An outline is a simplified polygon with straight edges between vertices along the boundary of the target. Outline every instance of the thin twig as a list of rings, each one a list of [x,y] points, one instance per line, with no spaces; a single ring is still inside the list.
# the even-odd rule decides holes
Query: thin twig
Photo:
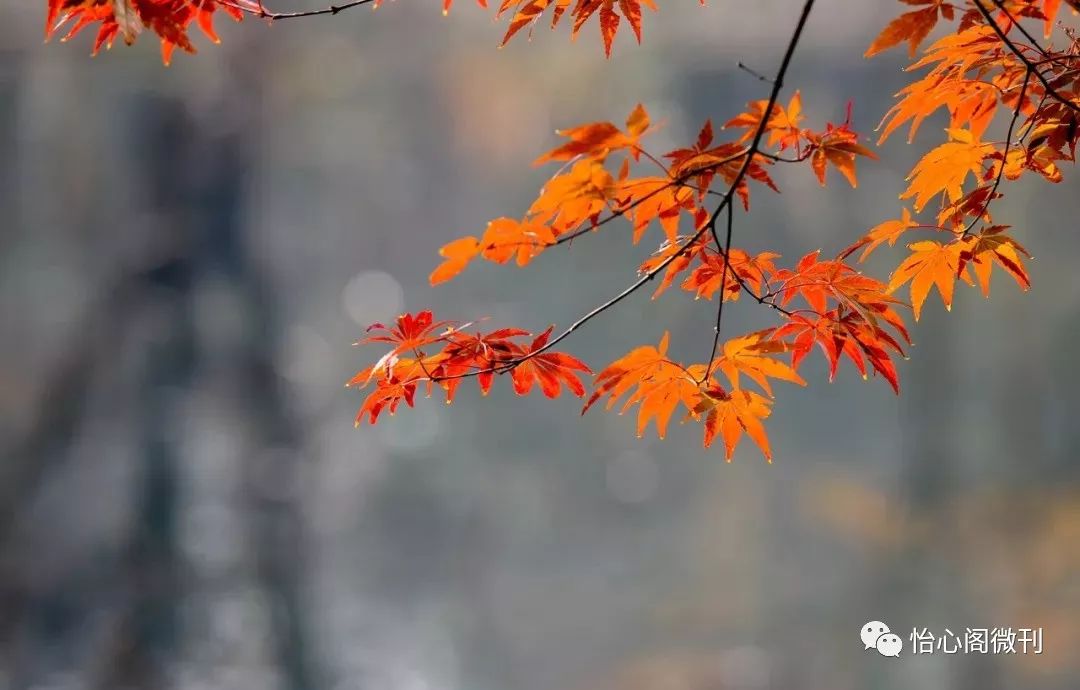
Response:
[[[989,194],[983,203],[981,211],[969,223],[958,239],[962,239],[968,236],[976,224],[978,224],[986,214],[993,199],[1001,183],[1006,165],[1015,128],[1020,116],[1023,107],[1027,89],[1034,70],[1029,68],[1026,72],[1018,97],[1017,104],[1014,110],[1007,132],[1002,160],[994,182]]]
[[[699,383],[704,384],[710,378],[719,345],[722,317],[726,301],[725,296],[727,275],[729,270],[730,260],[730,250],[733,232],[733,205],[729,204],[727,208],[726,237],[722,246],[714,227],[713,236],[723,256],[723,265],[721,273],[720,287],[714,333],[710,354],[702,379]]]
[[[773,80],[758,72],[741,61],[737,61],[737,66],[739,69],[744,71],[760,81],[772,84]]]
[[[1034,49],[1045,57],[1049,56],[1048,51],[1040,45],[1038,41],[1004,5],[1001,0],[992,0],[999,10],[1008,17],[1011,22],[1031,44]]]
[[[261,0],[256,0],[257,10],[235,0],[216,0],[219,4],[234,8],[260,18],[275,21],[325,15],[335,15],[343,11],[359,6],[371,4],[377,0],[352,0],[336,5],[332,5],[318,9],[287,12],[273,12],[266,9]]]

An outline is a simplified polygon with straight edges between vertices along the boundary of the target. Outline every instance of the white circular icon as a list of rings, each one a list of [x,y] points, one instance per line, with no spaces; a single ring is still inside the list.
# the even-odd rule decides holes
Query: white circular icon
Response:
[[[861,639],[864,644],[864,649],[872,649],[876,647],[877,639],[882,635],[891,632],[888,626],[884,623],[880,621],[870,621],[863,626],[860,632]]]
[[[893,633],[884,633],[876,640],[876,649],[881,655],[889,657],[899,657],[901,651],[903,646],[903,642],[899,636]]]

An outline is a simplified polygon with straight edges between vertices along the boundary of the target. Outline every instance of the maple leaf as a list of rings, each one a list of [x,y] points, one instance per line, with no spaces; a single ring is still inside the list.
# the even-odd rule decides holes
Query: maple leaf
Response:
[[[1021,256],[1031,258],[1029,253],[1016,241],[1004,234],[1010,226],[999,225],[984,228],[978,236],[970,235],[965,238],[959,257],[958,271],[963,271],[966,265],[970,264],[975,274],[984,296],[989,297],[991,269],[995,263],[1011,275],[1024,290],[1030,289],[1030,279],[1023,265]]]
[[[469,334],[463,331],[469,324],[459,326],[449,321],[435,321],[429,310],[415,314],[402,314],[391,327],[376,323],[368,329],[372,334],[357,344],[388,343],[394,346],[374,363],[359,371],[345,386],[374,387],[361,406],[356,419],[357,425],[365,419],[374,424],[383,410],[394,413],[402,401],[412,408],[417,390],[423,384],[429,397],[437,385],[445,391],[447,403],[451,403],[459,386],[468,377],[475,377],[483,396],[489,392],[496,373],[510,372],[515,392],[526,396],[537,383],[544,396],[556,398],[564,385],[577,397],[585,396],[585,387],[577,373],[592,373],[583,362],[565,353],[546,350],[552,328],[535,338],[526,346],[517,340],[531,335],[522,329],[504,328],[488,333]],[[430,346],[442,346],[438,351],[424,353]]]
[[[849,128],[849,124],[846,122],[839,126],[828,123],[826,131],[820,135],[810,132],[803,133],[808,143],[812,168],[821,185],[826,186],[826,164],[830,163],[841,173],[853,188],[857,187],[855,164],[856,156],[860,155],[877,161],[877,157],[874,152],[858,143],[858,135]]]
[[[601,38],[606,57],[610,57],[614,40],[624,18],[631,29],[638,43],[642,40],[642,7],[655,11],[658,9],[654,0],[509,0],[502,0],[496,15],[496,20],[512,10],[511,18],[501,45],[505,46],[513,37],[528,27],[530,38],[533,28],[546,11],[551,10],[551,27],[555,28],[566,15],[572,18],[571,38],[575,39],[583,26],[594,16],[598,17]],[[698,0],[701,6],[705,6],[705,0]]]
[[[1063,152],[1048,145],[1034,146],[1029,146],[1025,148],[1009,150],[1008,154],[1004,156],[997,152],[987,157],[996,160],[995,171],[997,165],[1002,165],[1005,178],[1009,180],[1017,180],[1026,169],[1036,172],[1052,183],[1059,183],[1063,178],[1060,168],[1055,163],[1059,160],[1070,160],[1075,156]]]
[[[914,209],[919,212],[936,195],[944,193],[951,202],[963,197],[962,186],[970,173],[979,174],[983,172],[983,161],[993,153],[993,146],[979,141],[969,130],[948,130],[951,140],[931,150],[916,164],[908,178],[910,182],[908,189],[901,195],[901,199],[914,198]]]
[[[665,332],[658,346],[643,346],[633,350],[607,367],[596,376],[595,389],[583,407],[582,414],[586,413],[600,398],[608,397],[607,409],[611,409],[620,397],[629,394],[620,413],[624,413],[636,403],[639,407],[636,432],[640,437],[653,419],[660,439],[665,437],[669,421],[676,408],[681,404],[691,411],[697,406],[700,396],[700,389],[697,381],[688,369],[668,358],[666,354],[669,342],[669,334]]]
[[[505,12],[516,5],[517,7],[510,21],[508,28],[501,45],[505,46],[514,35],[527,26],[532,26],[550,6],[554,6],[552,29],[556,26],[569,5],[571,0],[504,0],[497,11],[496,19],[500,18]]]
[[[585,387],[575,372],[592,373],[590,369],[580,360],[564,353],[545,352],[540,354],[531,356],[512,370],[512,376],[515,392],[519,395],[527,395],[531,390],[534,383],[538,383],[543,394],[549,398],[556,398],[561,393],[561,384],[565,384],[575,396],[582,397],[585,393]],[[532,342],[529,352],[536,352],[546,345],[553,329],[549,327]]]
[[[346,383],[346,387],[358,386],[364,388],[374,384],[373,390],[367,395],[355,418],[355,426],[361,424],[366,416],[369,424],[375,424],[383,410],[387,410],[392,417],[403,400],[408,407],[413,407],[416,393],[421,384],[426,384],[430,395],[432,384],[428,373],[437,366],[443,355],[438,354],[433,356],[420,358],[386,357],[358,372],[351,380]]]
[[[366,418],[370,424],[374,425],[383,410],[387,410],[393,416],[403,400],[409,408],[414,406],[415,395],[418,385],[416,381],[403,381],[396,379],[387,379],[385,383],[378,386],[367,396],[359,409],[354,423],[357,427]]]
[[[728,185],[732,184],[739,175],[748,152],[746,148],[736,143],[728,142],[702,151],[696,146],[690,149],[679,149],[664,155],[673,162],[669,174],[677,180],[693,179],[702,197],[707,192],[713,178],[718,174]],[[764,184],[774,191],[779,191],[764,166],[773,162],[767,158],[755,158],[749,165],[736,190],[745,210],[749,208],[749,188],[746,177]]]
[[[487,260],[501,264],[507,263],[513,257],[518,268],[526,266],[538,255],[556,242],[557,236],[553,228],[532,219],[521,221],[508,218],[497,218],[489,224],[479,243],[481,254]]]
[[[862,247],[863,251],[858,260],[862,262],[877,248],[887,242],[890,247],[895,245],[898,239],[910,229],[920,226],[912,217],[908,209],[904,206],[901,218],[885,221],[874,227],[862,238],[841,253],[839,258],[844,258]]]
[[[651,257],[642,263],[638,271],[640,275],[650,274],[661,265],[666,265],[663,276],[652,297],[654,299],[669,288],[677,276],[689,268],[694,259],[706,251],[707,241],[703,235],[689,244],[691,238],[683,237],[678,237],[673,241],[665,241]],[[708,220],[707,216],[698,219],[697,227],[701,227]]]
[[[480,242],[474,236],[466,236],[445,245],[438,252],[446,260],[436,268],[429,276],[429,282],[433,286],[450,280],[462,272],[470,261],[480,253]]]
[[[773,292],[780,295],[780,304],[786,306],[797,296],[801,296],[814,312],[825,312],[829,307],[829,300],[861,312],[868,318],[872,319],[881,316],[891,323],[900,322],[890,308],[899,301],[886,295],[886,287],[883,283],[860,273],[839,259],[820,261],[820,250],[806,254],[798,263],[794,270],[782,269],[774,274],[773,281],[779,283]]]
[[[574,164],[568,172],[557,175],[547,182],[528,212],[534,221],[548,224],[556,235],[572,230],[588,220],[595,221],[602,212],[611,208],[617,197],[618,186],[614,177],[597,160],[586,158]]]
[[[963,231],[969,223],[968,218],[975,219],[982,219],[989,222],[990,215],[988,210],[991,202],[1003,196],[1000,192],[996,191],[993,183],[981,185],[973,189],[957,201],[943,206],[937,217],[937,224],[940,229],[945,229],[946,225],[950,225],[954,230]]]
[[[699,198],[704,199],[716,171],[711,167],[692,163],[710,149],[714,136],[712,121],[708,118],[699,132],[696,142],[692,147],[675,149],[663,156],[672,161],[673,168],[669,173],[677,179],[688,177],[694,180],[698,188]],[[730,153],[734,156],[738,156],[742,151],[741,147],[731,146]]]
[[[643,178],[633,178],[621,181],[615,194],[619,208],[626,209],[625,213],[631,221],[633,230],[633,243],[637,244],[649,226],[655,221],[659,223],[669,241],[675,241],[677,234],[680,217],[683,211],[691,213],[696,209],[693,190],[685,186],[678,185],[675,180],[664,177],[647,177]]]
[[[617,5],[615,0],[579,0],[569,14],[573,17],[572,38],[576,37],[582,26],[594,15],[599,15],[601,34],[606,56],[610,57],[614,39],[623,17],[627,20],[640,44],[641,38],[642,4],[654,11],[658,9],[652,0],[618,0]],[[503,40],[503,46],[523,28],[532,24],[550,7],[554,6],[552,26],[557,25],[570,4],[570,0],[505,0],[498,11],[500,15],[514,5],[518,6]]]
[[[442,247],[438,252],[445,260],[430,274],[429,281],[432,286],[450,280],[462,272],[471,260],[479,256],[498,264],[506,264],[514,257],[519,268],[525,266],[546,249],[555,244],[557,237],[555,231],[549,226],[532,219],[523,221],[502,217],[491,221],[480,239],[473,236],[462,237]]]
[[[712,384],[704,391],[693,411],[694,415],[705,415],[704,428],[704,446],[708,448],[718,434],[723,439],[725,448],[725,460],[731,463],[736,445],[744,432],[757,444],[768,462],[772,462],[772,454],[765,428],[761,421],[771,414],[770,401],[756,392],[743,390],[734,390],[729,393],[717,384]]]
[[[768,379],[773,378],[805,386],[806,383],[792,367],[773,356],[788,352],[792,349],[786,342],[772,338],[776,329],[765,329],[740,337],[731,339],[725,342],[721,350],[721,355],[714,364],[715,369],[723,372],[734,390],[740,390],[740,375],[745,375],[755,382],[771,397],[772,392]]]
[[[456,330],[447,337],[448,345],[434,359],[433,366],[425,367],[425,374],[432,378],[437,378],[445,391],[447,404],[452,402],[456,390],[467,375],[475,374],[482,395],[488,395],[493,382],[495,370],[522,356],[525,350],[513,339],[530,335],[527,331],[513,328],[503,328],[487,334],[477,333],[471,334]]]
[[[800,125],[803,118],[800,92],[796,90],[785,109],[780,103],[775,103],[765,129],[768,146],[778,146],[781,151],[791,148],[798,149],[803,135]],[[748,103],[748,110],[725,123],[724,129],[741,128],[745,131],[736,142],[741,143],[752,140],[757,131],[764,116],[768,100],[759,100]]]
[[[788,321],[773,332],[773,339],[791,339],[792,367],[796,369],[815,345],[823,352],[829,367],[829,382],[833,381],[838,370],[840,359],[845,356],[852,362],[863,378],[867,378],[866,359],[876,373],[882,375],[895,392],[899,394],[899,382],[891,352],[904,356],[903,349],[897,340],[878,324],[868,320],[858,311],[842,306],[822,313],[793,313],[787,316]],[[900,332],[906,339],[906,332]]]
[[[976,138],[980,137],[992,119],[1003,87],[1008,85],[981,80],[987,61],[1001,59],[1001,43],[992,28],[981,24],[976,24],[937,40],[927,51],[925,56],[910,66],[908,70],[935,65],[925,77],[904,87],[899,94],[904,97],[887,112],[881,123],[882,131],[878,144],[883,142],[903,123],[911,121],[908,140],[910,144],[924,120],[939,108],[945,108],[950,114],[950,129],[969,129]],[[974,78],[967,78],[967,72],[975,70]]]
[[[567,138],[568,142],[535,159],[534,166],[554,161],[568,161],[583,155],[601,159],[613,152],[625,149],[630,149],[636,152],[640,138],[649,130],[650,122],[647,110],[639,103],[627,118],[624,130],[610,122],[596,122],[556,131],[558,135]]]
[[[373,375],[383,369],[389,370],[400,355],[409,352],[418,352],[428,345],[445,340],[456,326],[450,321],[434,321],[432,312],[427,309],[416,314],[406,313],[399,316],[393,326],[387,326],[381,323],[375,323],[368,327],[367,332],[375,334],[366,337],[356,344],[360,345],[374,343],[385,343],[393,345],[392,349],[383,356],[373,367],[371,373]]]
[[[919,319],[922,307],[932,287],[937,287],[946,310],[951,310],[955,282],[959,276],[969,283],[970,279],[960,264],[960,257],[965,245],[956,241],[944,243],[928,240],[907,245],[912,252],[891,275],[888,287],[889,293],[893,292],[910,281],[910,294],[915,320]]]
[[[925,8],[904,13],[890,22],[875,39],[866,51],[863,57],[871,57],[883,51],[896,46],[906,41],[909,45],[909,57],[914,57],[919,46],[933,29],[938,20],[939,9],[944,9],[942,0],[903,0],[910,5],[930,5]]]
[[[777,271],[774,261],[780,255],[770,252],[763,252],[753,257],[743,250],[733,247],[728,253],[729,261],[727,272],[724,271],[725,257],[719,254],[707,253],[700,255],[700,264],[682,284],[682,288],[695,293],[698,298],[711,299],[716,292],[721,289],[721,278],[726,274],[727,283],[724,287],[724,299],[733,300],[737,299],[744,284],[756,293],[760,293],[763,283],[767,282],[767,276]]]

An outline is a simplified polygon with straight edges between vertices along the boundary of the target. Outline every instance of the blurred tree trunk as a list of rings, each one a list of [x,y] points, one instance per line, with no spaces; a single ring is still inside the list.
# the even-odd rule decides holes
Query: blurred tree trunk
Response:
[[[965,327],[963,316],[940,309],[927,309],[919,325],[920,339],[917,353],[920,366],[910,367],[902,402],[904,412],[903,489],[907,525],[916,527],[911,537],[889,569],[892,574],[883,580],[888,584],[878,592],[882,602],[892,600],[906,613],[912,627],[927,628],[937,637],[948,629],[962,637],[966,626],[979,627],[978,612],[971,611],[965,598],[966,584],[962,570],[950,562],[954,547],[949,543],[955,506],[966,490],[963,455],[972,451],[963,441],[963,407],[968,395],[960,384],[958,363],[963,353],[955,334]],[[962,655],[946,667],[928,666],[954,675],[948,678],[928,677],[915,680],[931,684],[944,683],[958,687],[994,690],[1001,687],[998,665],[990,656]],[[913,653],[910,628],[898,631],[909,655]],[[896,573],[905,573],[907,577],[897,582]]]
[[[234,52],[228,97],[206,112],[198,130],[204,134],[196,149],[207,164],[199,168],[197,212],[205,228],[204,240],[214,271],[224,278],[244,316],[240,342],[236,344],[235,390],[245,412],[253,442],[243,461],[244,499],[250,537],[255,553],[255,575],[270,604],[271,633],[276,659],[287,690],[314,690],[323,686],[310,641],[308,606],[304,605],[304,576],[309,562],[299,488],[306,452],[301,425],[289,401],[288,388],[276,365],[283,329],[272,285],[254,260],[255,255],[244,236],[243,212],[254,168],[262,120],[261,83],[264,70],[255,49]]]

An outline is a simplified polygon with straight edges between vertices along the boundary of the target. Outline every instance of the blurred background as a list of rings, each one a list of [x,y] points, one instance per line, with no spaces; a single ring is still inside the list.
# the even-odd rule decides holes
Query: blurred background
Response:
[[[670,2],[646,17],[644,46],[621,34],[612,61],[604,60],[594,20],[573,45],[564,29],[495,49],[505,27],[464,0],[445,18],[434,0],[412,0],[272,26],[218,20],[222,46],[197,37],[200,53],[162,67],[154,38],[89,59],[90,35],[42,45],[43,1],[0,5],[0,689],[654,690],[1069,689],[1080,687],[1080,424],[1078,195],[1040,181],[1012,183],[995,210],[1033,254],[1034,288],[1026,295],[999,273],[989,302],[963,287],[951,315],[931,296],[897,398],[879,378],[864,382],[846,365],[831,386],[816,353],[803,371],[811,386],[780,388],[769,427],[777,460],[768,466],[747,441],[729,466],[718,449],[703,451],[697,424],[675,429],[667,441],[635,438],[632,419],[596,411],[581,419],[577,401],[516,398],[503,381],[488,399],[464,388],[453,408],[431,399],[374,427],[352,428],[360,396],[341,384],[379,353],[351,348],[368,323],[430,306],[447,318],[539,329],[568,322],[626,285],[654,241],[634,248],[615,226],[521,270],[480,265],[436,292],[426,282],[440,246],[500,215],[519,216],[549,172],[529,167],[559,127],[625,116],[639,100],[665,125],[651,145],[659,153],[691,141],[706,116],[721,124],[768,90],[735,62],[771,75],[791,31],[797,0],[759,0],[753,4]],[[819,247],[833,253],[901,208],[895,198],[919,150],[899,136],[882,148],[882,162],[859,162],[860,189],[851,191],[837,175],[823,192],[807,168],[778,169],[779,197],[755,188],[754,213],[737,224],[737,245],[794,259]],[[853,98],[856,129],[869,136],[904,80],[902,50],[868,62],[860,55],[898,3],[820,0],[786,83],[802,90],[810,124],[839,121]],[[570,338],[565,347],[597,368],[670,329],[675,355],[700,360],[708,348],[714,307],[672,291],[654,302],[641,293]],[[911,655],[912,629],[1043,628],[1043,655]],[[858,630],[872,619],[886,621],[906,642],[899,660],[864,651]],[[724,319],[734,333],[769,323],[768,311],[739,302]],[[902,256],[882,250],[868,269],[882,277]],[[924,127],[922,143],[937,141],[938,118]]]

